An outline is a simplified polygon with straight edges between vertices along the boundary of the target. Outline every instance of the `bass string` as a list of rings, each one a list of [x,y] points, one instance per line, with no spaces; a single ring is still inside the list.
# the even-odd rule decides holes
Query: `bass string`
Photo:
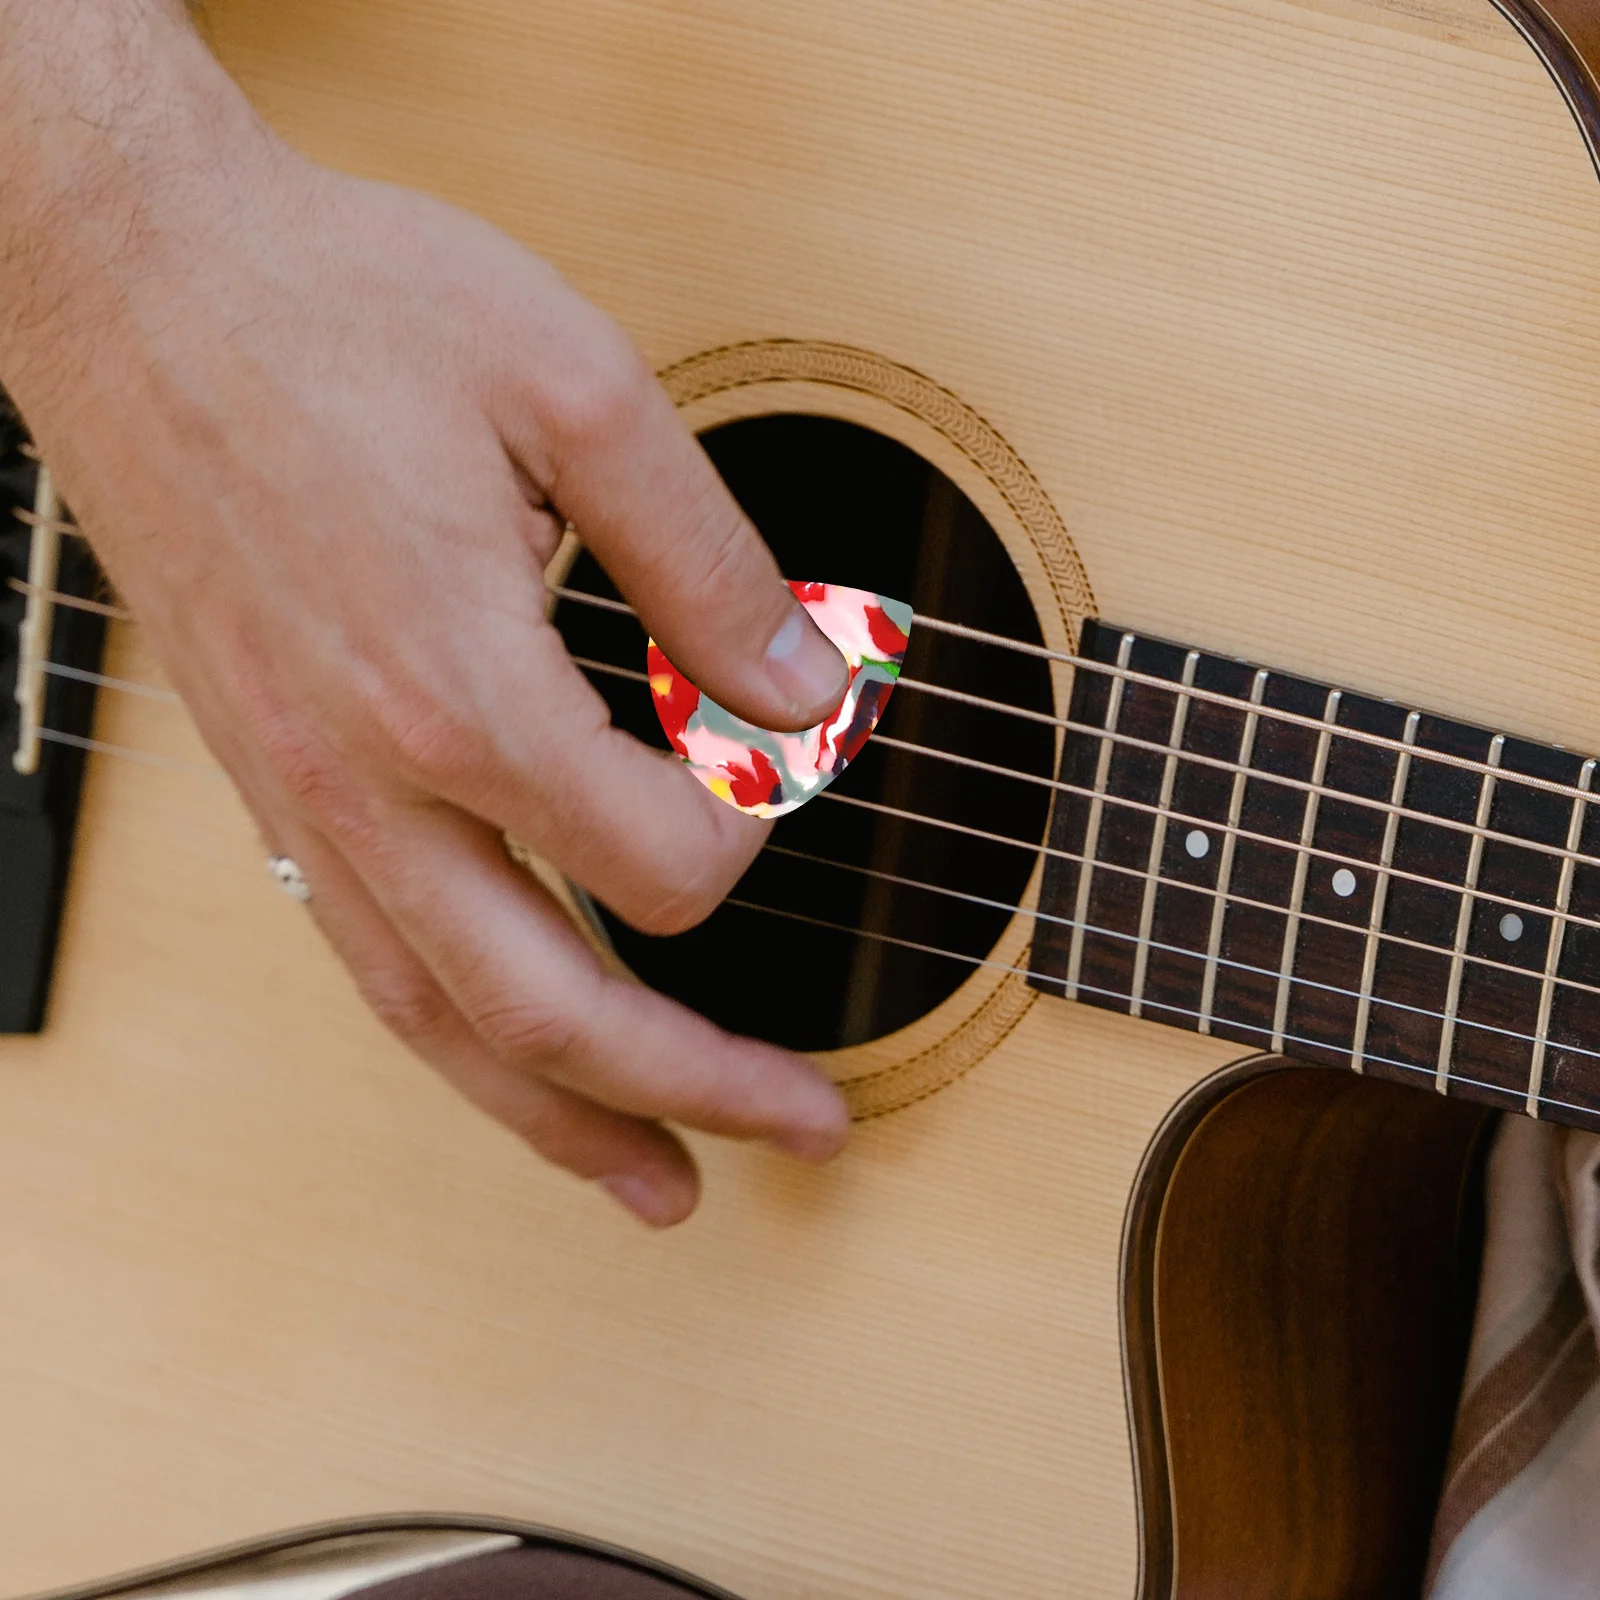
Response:
[[[948,819],[868,801],[828,789],[819,798],[870,810],[889,816],[1084,865],[1084,854],[973,827]],[[213,771],[201,766],[46,728],[40,730],[40,738],[103,754],[122,756],[177,770]],[[1600,920],[1504,896],[1474,893],[1474,899],[1500,907],[1512,907],[1570,925],[1600,929]],[[172,692],[50,663],[45,670],[70,678],[181,704]],[[1215,894],[1214,887],[1095,858],[1090,867],[1199,893]],[[1199,823],[1217,831],[1297,852],[1306,848],[1235,826],[1168,810],[1168,820]],[[876,741],[924,755],[1012,774],[955,754],[877,734]],[[648,674],[575,655],[574,664],[638,682],[648,682]],[[1458,885],[1389,866],[1386,874],[1452,893],[1468,893]],[[1440,947],[1380,928],[1372,936],[1387,943],[1437,954]],[[1481,968],[1528,976],[1526,968],[1465,951],[1461,959]],[[1230,903],[1284,915],[1290,909],[1229,891],[1226,898]],[[1301,908],[1299,921],[1352,932],[1351,924]],[[1159,805],[1102,795],[1104,802],[1162,815]],[[1600,993],[1600,987],[1557,975],[1551,982],[1566,989]],[[1058,781],[1038,779],[1053,788],[1092,798],[1094,791]],[[1316,851],[1317,856],[1370,869],[1372,863],[1326,851]]]
[[[1219,821],[1128,797],[1099,793],[1084,786],[980,760],[935,747],[897,739],[887,734],[878,734],[875,742],[929,758],[1031,783],[1111,805],[1167,817],[1171,821],[1188,824],[1283,850],[1304,851],[1306,847],[1225,821]],[[1236,762],[1230,763],[1211,758],[1211,762],[1230,771],[1275,782],[1282,782],[1416,819],[1458,828],[1464,831],[1588,863],[1593,861],[1579,852],[1528,841],[1471,824],[1455,824],[1445,819],[1315,785],[1261,773]],[[48,674],[173,704],[181,704],[181,698],[172,691],[53,662],[45,662],[42,669]],[[1569,924],[1600,929],[1600,921],[1563,908],[1548,907],[1509,895],[1477,895],[1473,898]],[[1381,869],[1387,876],[1454,893],[1468,892],[1463,886],[1391,865]],[[574,665],[648,685],[648,674],[591,658],[573,655]],[[139,757],[128,747],[111,747],[54,730],[42,729],[40,737],[104,753],[116,753]],[[1064,719],[1049,719],[1061,725],[1098,736],[1124,740],[1170,756],[1174,748],[1100,730]],[[925,689],[999,709],[1019,709],[904,677],[899,683],[914,689]],[[964,829],[981,837],[1079,861],[1081,856],[1005,836]],[[1326,849],[1312,852],[1320,858],[1368,870],[1374,865],[1360,857]],[[632,615],[631,609],[620,603],[558,587],[557,592],[565,597],[590,599],[608,609]],[[943,818],[897,810],[892,813],[904,819],[947,828],[960,827]],[[1509,963],[1498,963],[1487,957],[1467,955],[1466,960],[1520,974],[1526,970]],[[1097,869],[1125,872],[1148,878],[1150,873],[1098,860],[1091,865]],[[1200,892],[1211,892],[1208,887],[1156,875],[1154,881],[1183,887]],[[1302,911],[1301,919],[1343,929],[1350,925]],[[1249,900],[1240,896],[1229,896],[1238,903],[1280,912],[1287,909]],[[1428,950],[1436,948],[1381,931],[1378,936]],[[168,758],[157,758],[157,764],[205,771],[191,763],[175,762]],[[1589,988],[1576,980],[1556,979],[1569,987]],[[12,580],[12,585],[26,592],[34,587]],[[966,634],[979,634],[980,630],[963,629]],[[828,798],[846,799],[829,791]],[[94,606],[109,613],[116,608]],[[987,642],[1000,636],[983,636]],[[954,630],[962,625],[950,624]]]
[[[1323,718],[1252,704],[1239,696],[1189,685],[1122,666],[914,613],[913,625],[1163,691],[1168,694],[1219,705],[1238,712],[1256,711],[1262,720],[1303,728],[1319,734],[1331,727],[1337,737],[1503,781],[1574,800],[1592,801],[1597,797],[1577,785],[1515,773],[1487,761],[1419,747],[1396,738],[1346,726],[1328,724]],[[972,696],[972,704],[1060,727],[1075,727],[1102,737],[1117,737],[1105,729],[1073,724],[1048,714]],[[637,618],[637,614],[626,603],[559,585],[548,585],[549,592],[560,598]],[[962,692],[919,683],[922,688],[958,697]]]
[[[1181,749],[1175,752],[1182,761],[1341,802],[1586,866],[1600,863],[1577,848],[1512,834],[1472,821],[1446,817],[1378,797],[1356,794],[1310,780],[1262,771],[1234,760]],[[1108,729],[902,675],[897,685],[983,710],[1004,714],[1166,757],[1175,747],[1116,729]],[[919,615],[916,620],[922,627],[1160,686],[1170,693],[1219,701],[1237,711],[1250,709],[1250,702],[1156,678],[961,625]],[[1585,804],[1600,803],[1600,797],[1579,785],[1565,785],[1380,736],[1335,726],[1335,738],[1355,738],[1407,754],[1413,761],[1434,762],[1493,776],[1497,784],[1552,792]],[[1083,795],[1091,791],[1033,773],[908,743],[904,747],[1009,777]],[[125,621],[136,620],[125,609],[41,589],[12,577],[10,587],[22,594],[40,593],[52,601]],[[638,619],[626,603],[552,584],[554,595]],[[1168,811],[1171,818],[1229,831],[1270,844],[1285,845],[1284,841],[1195,816]],[[648,684],[648,674],[576,655],[574,664]],[[1257,718],[1323,730],[1331,725],[1313,719],[1256,706]],[[109,688],[176,698],[121,679],[90,680]],[[1459,887],[1392,868],[1391,875],[1454,891]],[[1111,796],[1112,803],[1139,809],[1158,809],[1135,799]],[[1506,902],[1542,915],[1551,910],[1528,902]],[[71,672],[47,661],[41,670],[71,677]],[[1318,852],[1362,867],[1371,865],[1357,858]]]
[[[1295,842],[1232,823],[1125,796],[1096,791],[1086,786],[980,760],[938,747],[901,740],[881,732],[873,735],[877,744],[964,767],[1133,810],[1283,850],[1298,851],[1304,848]],[[1374,810],[1428,822],[1489,840],[1508,843],[1581,864],[1600,864],[1578,851],[1522,839],[1471,823],[1460,823],[1296,779],[1285,779],[1215,758],[1191,758],[1187,752],[1179,752],[1183,760],[1202,759],[1225,770],[1347,801]],[[171,691],[47,661],[40,668],[47,674],[176,704],[181,698]],[[1485,897],[1505,907],[1582,926],[1600,928],[1600,919],[1502,894]],[[570,658],[577,667],[648,685],[648,673],[574,654]],[[1391,864],[1384,871],[1388,877],[1450,892],[1462,892],[1462,886]],[[1368,871],[1375,864],[1358,856],[1329,849],[1316,849],[1317,857]],[[913,689],[927,689],[959,699],[977,699],[949,689],[902,677],[900,684]],[[1171,756],[1174,748],[1122,735],[1100,735]],[[1066,727],[1091,731],[1082,725],[1060,719]]]
[[[1028,905],[1012,903],[836,859],[769,843],[761,853],[823,866],[984,907],[1071,930],[1081,927],[1084,932],[1203,962],[1210,960],[1207,953],[1043,910]],[[1358,1001],[1366,997],[1378,1005],[1442,1022],[1446,1013],[1291,974],[1290,981],[1298,988],[1315,990]],[[1538,1043],[1535,1035],[1493,1024],[1457,1017],[1457,1028],[1471,1028],[1530,1045]],[[1222,956],[1219,951],[1214,964],[1238,972],[1283,981],[1283,972]],[[1600,1050],[1562,1043],[1557,1047],[1572,1054],[1600,1059]],[[941,950],[932,952],[956,958],[959,953]],[[867,936],[871,930],[856,930]]]
[[[1211,819],[1160,805],[986,762],[952,752],[874,732],[873,743],[1031,783],[1090,800],[1099,799],[1104,806],[1131,809],[1290,852],[1348,864],[1364,871],[1381,870],[1386,876],[1453,893],[1466,893],[1464,886],[1392,865],[1380,868],[1360,857],[1326,849],[1315,849],[1233,823]],[[1600,920],[1567,909],[1549,907],[1507,895],[1474,894],[1474,898],[1575,926],[1600,928]],[[574,665],[631,681],[648,684],[648,674],[595,659],[573,655]],[[983,836],[1079,861],[1081,856],[1001,835],[977,832]],[[944,827],[958,826],[945,819],[908,811],[896,811],[898,817]],[[1121,867],[1096,858],[1093,868],[1128,872],[1147,878],[1153,876],[1142,869]],[[1157,883],[1174,883],[1208,893],[1208,886],[1156,876]],[[1257,776],[1269,776],[1234,764],[1234,770]],[[1339,791],[1319,789],[1318,793],[1346,799]],[[1591,859],[1570,851],[1576,861],[1591,863]],[[1322,919],[1332,926],[1348,927],[1334,919]],[[1173,753],[1169,746],[1153,746],[1167,754]],[[823,797],[843,798],[828,790]],[[1302,913],[1307,920],[1319,920],[1310,913]],[[1496,837],[1469,825],[1467,829]],[[909,686],[918,687],[913,681],[902,679]],[[1287,907],[1268,907],[1283,912]]]
[[[1178,748],[1166,743],[1013,704],[901,674],[896,685],[954,702],[1163,756],[1175,755],[1189,766],[1200,766],[1355,805],[1367,810],[1415,821],[1582,864],[1600,864],[1578,849],[1503,832],[1476,822],[1440,816],[1392,800],[1356,794],[1311,780],[1263,771],[1237,760]],[[1436,762],[1493,776],[1497,784],[1551,791],[1587,803],[1600,802],[1600,796],[1579,785],[1560,785],[1490,765],[1377,735],[1359,734],[1360,739],[1402,752],[1414,763]],[[1175,696],[1219,700],[1238,712],[1253,713],[1262,721],[1291,722],[1321,731],[1331,730],[1335,738],[1357,737],[1359,731],[1281,712],[1244,700],[1140,675]],[[1005,645],[1080,666],[1127,676],[1125,670],[957,625],[917,615],[915,624],[997,645]],[[618,602],[559,587],[552,590],[560,596],[633,617],[631,609]],[[1021,770],[991,765],[988,770],[1025,781],[1056,783]],[[580,664],[647,682],[649,677],[589,659]],[[1109,795],[1118,803],[1138,805]]]
[[[853,936],[861,937],[978,967],[1052,983],[1063,983],[1061,978],[1024,967],[948,950],[895,936],[851,927],[802,913],[732,897],[725,904]],[[1449,1084],[1484,1090],[1506,1097],[1520,1106],[1529,1102],[1526,1092],[1451,1072],[1447,1080]],[[1424,1066],[1366,1051],[1362,1061],[1388,1066],[1422,1078],[1431,1084],[1437,1081],[1437,1065]],[[1541,1092],[1530,1098],[1541,1108],[1570,1111],[1586,1118],[1595,1118],[1597,1110]],[[1140,997],[1146,1013],[1160,1012],[1201,1021],[1200,1011]],[[1213,1020],[1249,1033],[1259,1034],[1270,1042],[1276,1033],[1270,1025],[1259,1025],[1213,1015]],[[1128,992],[1079,983],[1078,992],[1130,1004],[1134,997]],[[1281,1036],[1285,1043],[1337,1050],[1324,1041],[1307,1036],[1286,1033]]]

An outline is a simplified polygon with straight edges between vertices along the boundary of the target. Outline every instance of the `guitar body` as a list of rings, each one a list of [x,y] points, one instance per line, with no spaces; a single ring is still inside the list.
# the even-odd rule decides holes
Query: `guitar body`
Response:
[[[1244,1046],[1038,993],[1002,967],[1026,961],[1028,919],[934,1011],[882,1038],[824,1056],[865,1118],[846,1157],[822,1173],[704,1141],[705,1209],[671,1237],[650,1237],[479,1119],[379,1030],[301,912],[267,882],[255,833],[224,782],[186,770],[91,762],[47,1031],[0,1049],[0,1593],[58,1586],[299,1522],[412,1508],[524,1517],[650,1552],[754,1600],[1415,1593],[1458,1361],[1482,1111],[1428,1093],[1258,1058]],[[539,0],[211,0],[208,30],[251,96],[294,143],[334,165],[427,189],[482,213],[544,253],[636,336],[698,429],[781,411],[844,418],[901,441],[953,480],[1004,541],[1050,646],[1069,651],[1089,615],[1583,751],[1600,748],[1600,186],[1564,91],[1584,110],[1583,27],[1600,9],[1567,0],[1565,49],[1530,6],[1520,16],[1549,61],[1487,0],[922,0]],[[192,760],[199,746],[170,706],[102,695],[98,737]],[[116,626],[106,671],[153,677],[134,628]]]

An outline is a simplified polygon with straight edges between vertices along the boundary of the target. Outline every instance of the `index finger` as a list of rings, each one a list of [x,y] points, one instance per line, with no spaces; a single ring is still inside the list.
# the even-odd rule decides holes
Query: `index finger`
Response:
[[[768,547],[733,498],[656,378],[611,320],[575,297],[566,359],[551,369],[547,349],[541,392],[531,400],[549,435],[542,459],[521,462],[545,482],[551,501],[567,516],[674,663],[712,698],[756,725],[788,732],[814,726],[838,705],[849,683],[845,660],[787,588]],[[513,420],[509,442],[514,451],[527,430]]]

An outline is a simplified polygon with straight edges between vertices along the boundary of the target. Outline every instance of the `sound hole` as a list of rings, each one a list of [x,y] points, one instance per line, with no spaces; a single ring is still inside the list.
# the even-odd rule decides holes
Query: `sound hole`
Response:
[[[1027,884],[1037,852],[823,798],[776,822],[769,844],[733,893],[770,911],[724,906],[700,927],[669,939],[642,935],[602,909],[599,915],[620,956],[641,979],[733,1030],[799,1050],[818,1051],[860,1044],[905,1026],[946,1000],[992,952]],[[917,612],[1037,644],[1042,638],[1026,591],[1000,540],[969,499],[943,474],[899,442],[847,422],[807,416],[770,416],[729,423],[702,435],[711,459],[790,577],[851,585],[910,600]],[[888,747],[872,740],[830,792],[1036,844],[1044,835],[1051,792],[1047,786]],[[901,687],[878,730],[906,743],[960,754],[1037,778],[1053,775],[1054,733],[1049,726]],[[1047,714],[1053,709],[1048,667],[1038,658],[913,627],[904,675]],[[556,618],[572,653],[642,669],[644,637],[632,620],[563,602]],[[618,726],[666,749],[646,686],[591,673]],[[598,566],[585,554],[572,571],[571,587],[615,595]],[[795,916],[880,934],[905,945],[798,921]]]

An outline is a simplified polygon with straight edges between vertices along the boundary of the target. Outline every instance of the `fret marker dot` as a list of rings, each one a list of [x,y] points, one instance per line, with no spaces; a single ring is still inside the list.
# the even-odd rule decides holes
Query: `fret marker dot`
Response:
[[[1208,835],[1200,829],[1194,829],[1189,831],[1185,837],[1184,844],[1187,854],[1197,860],[1202,859],[1209,853],[1210,843]]]
[[[1515,913],[1507,913],[1500,919],[1499,930],[1502,938],[1508,942],[1515,942],[1520,939],[1524,931],[1524,923],[1520,916]]]
[[[1357,886],[1357,881],[1354,873],[1349,868],[1340,868],[1334,872],[1331,882],[1331,886],[1335,894],[1342,898],[1348,898],[1355,893]]]

